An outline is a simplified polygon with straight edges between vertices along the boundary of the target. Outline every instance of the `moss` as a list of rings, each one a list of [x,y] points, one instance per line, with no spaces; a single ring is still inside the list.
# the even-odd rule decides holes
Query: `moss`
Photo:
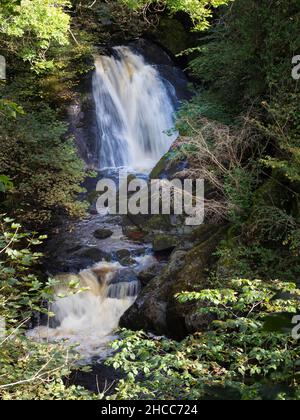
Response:
[[[169,215],[153,215],[146,223],[144,228],[148,231],[157,230],[170,231],[172,227]]]
[[[158,252],[170,250],[174,249],[178,243],[178,241],[176,237],[168,235],[162,234],[158,235],[156,235],[153,240],[153,248],[154,252]]]
[[[168,155],[166,153],[160,160],[157,164],[152,171],[150,175],[150,179],[157,179],[161,178],[167,166],[169,159]]]

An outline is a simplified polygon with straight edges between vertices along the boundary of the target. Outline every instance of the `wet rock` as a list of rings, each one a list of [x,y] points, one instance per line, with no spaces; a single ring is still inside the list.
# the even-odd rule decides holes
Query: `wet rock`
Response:
[[[216,258],[214,254],[221,240],[225,237],[227,229],[220,227],[215,234],[213,230],[210,237],[195,247],[186,254],[185,263],[183,269],[179,272],[177,277],[170,287],[170,293],[167,308],[167,322],[169,333],[175,338],[180,339],[189,333],[205,330],[214,318],[209,315],[205,315],[197,313],[202,304],[195,302],[183,304],[179,302],[175,297],[178,293],[185,291],[198,291],[211,286],[209,282],[209,270],[215,262]]]
[[[159,234],[154,237],[153,242],[153,251],[155,252],[170,251],[174,249],[178,243],[178,239],[176,237],[168,235],[163,234]]]
[[[204,288],[211,286],[208,281],[209,269],[215,261],[214,253],[218,245],[225,235],[227,228],[223,227],[219,227],[215,232],[215,227],[211,231],[211,235],[208,239],[203,234],[203,241],[188,252],[178,249],[172,253],[168,264],[163,271],[154,278],[143,288],[134,304],[123,316],[121,320],[121,326],[132,329],[144,329],[159,335],[168,335],[178,339],[184,338],[187,334],[205,330],[213,320],[213,316],[196,314],[200,304],[191,302],[184,304],[179,303],[175,297],[176,294],[185,291],[198,291]]]
[[[73,371],[70,376],[66,377],[64,381],[67,387],[74,385],[83,387],[88,390],[96,394],[100,392],[105,390],[105,395],[109,396],[110,395],[114,394],[119,380],[125,377],[121,370],[115,370],[112,366],[107,366],[103,363],[96,362],[92,364],[89,371],[77,370],[79,371]]]
[[[138,280],[138,278],[134,270],[127,268],[123,269],[117,270],[115,275],[111,283],[112,284],[120,283],[124,283],[137,282]]]
[[[146,61],[150,64],[155,65],[159,72],[164,82],[169,82],[164,84],[168,90],[170,84],[175,88],[176,96],[176,101],[174,97],[175,106],[178,106],[178,101],[190,99],[191,94],[188,88],[188,79],[182,70],[178,67],[174,66],[174,62],[168,53],[167,53],[156,44],[145,39],[141,38],[135,41],[134,41],[129,44],[132,49],[143,55]],[[162,38],[160,32],[158,36],[160,45],[161,44]],[[177,38],[182,39],[182,33],[178,33]],[[174,21],[172,20],[170,24],[174,29]],[[177,48],[180,48],[177,40],[173,45],[177,44]],[[170,92],[171,99],[175,93]],[[167,48],[169,49],[170,43],[168,42]],[[177,23],[175,20],[175,24],[177,27]]]
[[[131,254],[129,250],[127,249],[121,249],[116,252],[116,256],[118,260],[121,260],[126,258],[130,258]]]
[[[130,223],[127,218],[123,218],[125,219],[125,222],[123,222],[122,229],[124,235],[129,239],[135,241],[143,241],[146,235],[146,232],[142,230],[137,226]]]
[[[164,155],[153,169],[150,175],[151,180],[161,179],[165,179],[172,180],[176,174],[182,171],[188,167],[188,161],[185,159],[182,160],[174,159],[173,158],[174,153],[177,153],[179,146],[178,139],[171,147],[168,153]]]
[[[76,254],[77,257],[79,257],[91,260],[93,262],[98,262],[104,260],[110,262],[111,260],[111,256],[105,252],[95,247],[87,247],[77,253]]]
[[[98,148],[98,142],[97,140],[99,133],[96,121],[96,116],[95,105],[92,93],[92,79],[93,73],[91,70],[82,80],[78,87],[78,91],[75,99],[68,109],[69,119],[70,133],[74,136],[80,157],[84,160],[89,168],[99,168],[98,155],[99,157]],[[89,58],[91,66],[93,66],[93,56]]]
[[[146,286],[148,283],[162,271],[162,265],[158,263],[155,263],[151,265],[138,273],[138,279],[140,280],[142,287]]]
[[[94,233],[94,237],[98,239],[103,240],[108,238],[112,236],[113,234],[113,233],[110,229],[106,229],[105,228],[101,229],[97,229]]]
[[[127,258],[124,258],[120,260],[120,264],[124,266],[131,266],[136,264],[136,262],[134,258],[130,257],[125,257]]]
[[[160,275],[152,279],[140,293],[135,303],[122,317],[120,321],[120,326],[135,330],[144,329],[159,335],[168,335],[168,329],[166,313],[170,289],[170,283],[176,276],[179,270],[183,267],[184,263],[185,252],[175,252],[172,256],[169,265],[164,269]]]

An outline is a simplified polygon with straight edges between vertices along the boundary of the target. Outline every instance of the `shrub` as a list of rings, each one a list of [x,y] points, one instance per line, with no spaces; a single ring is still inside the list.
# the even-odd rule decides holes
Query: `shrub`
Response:
[[[11,209],[13,215],[17,215],[21,220],[39,225],[49,222],[54,215],[64,212],[72,216],[84,215],[85,204],[76,201],[76,197],[82,190],[79,185],[84,178],[83,162],[78,158],[72,138],[63,139],[67,131],[67,125],[57,120],[55,112],[45,107],[36,112],[14,119],[0,121],[0,141],[2,145],[0,152],[0,162],[1,172],[12,180],[14,188],[7,197],[5,207]]]
[[[34,266],[42,255],[33,250],[36,246],[40,245],[44,237],[31,233],[24,232],[20,225],[2,215],[0,219],[0,321],[5,321],[5,333],[3,330],[4,324],[0,324],[0,399],[28,399],[32,400],[41,399],[90,399],[94,397],[79,387],[66,388],[63,379],[69,375],[71,370],[75,365],[77,359],[75,354],[66,348],[64,344],[36,343],[26,338],[25,330],[34,311],[47,312],[40,304],[46,299],[51,302],[52,296],[52,289],[55,281],[50,279],[46,282],[42,282],[35,273]]]
[[[300,293],[295,284],[276,281],[268,282],[239,279],[230,281],[221,289],[202,290],[198,293],[184,293],[177,296],[182,303],[194,300],[199,300],[205,303],[200,310],[203,314],[214,313],[217,318],[208,331],[190,336],[179,343],[163,337],[150,337],[143,332],[123,331],[121,340],[116,341],[113,347],[119,351],[109,363],[125,372],[127,377],[119,382],[117,392],[112,398],[129,399],[141,398],[148,399],[172,399],[182,400],[210,398],[217,399],[296,399],[299,392],[299,345],[291,336],[292,326],[291,317],[300,310]],[[285,328],[278,328],[276,322],[282,316],[272,317],[283,312],[291,315],[285,319]]]

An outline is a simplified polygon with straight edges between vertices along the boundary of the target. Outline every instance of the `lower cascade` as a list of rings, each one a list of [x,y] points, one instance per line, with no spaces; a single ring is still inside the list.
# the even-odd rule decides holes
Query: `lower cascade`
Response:
[[[175,104],[177,100],[175,90],[171,83],[162,78],[156,68],[146,63],[143,57],[135,53],[128,47],[114,47],[112,56],[98,56],[95,60],[96,69],[93,79],[93,92],[96,108],[96,114],[98,130],[99,155],[100,169],[111,167],[128,167],[136,171],[149,172],[162,156],[166,153],[177,136],[174,130],[174,118]]]
[[[78,274],[64,274],[56,276],[57,284],[55,288],[55,300],[50,309],[56,316],[50,320],[50,326],[39,326],[28,332],[28,335],[36,340],[46,340],[53,341],[65,339],[68,344],[75,345],[79,353],[86,359],[96,356],[101,359],[108,355],[107,343],[114,339],[113,332],[117,327],[121,316],[134,302],[139,290],[139,282],[134,278],[129,279],[124,268],[118,263],[112,263],[100,262],[91,268],[83,270]]]

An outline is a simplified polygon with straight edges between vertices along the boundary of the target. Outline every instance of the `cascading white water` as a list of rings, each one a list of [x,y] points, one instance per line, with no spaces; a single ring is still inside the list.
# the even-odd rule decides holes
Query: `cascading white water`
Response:
[[[46,340],[53,341],[65,339],[68,344],[75,344],[79,353],[87,360],[94,356],[102,358],[107,357],[107,343],[114,338],[113,333],[118,326],[121,316],[134,302],[139,289],[139,281],[123,282],[114,282],[117,273],[124,268],[117,263],[100,262],[90,269],[82,270],[78,275],[72,274],[66,274],[55,277],[59,282],[55,289],[56,298],[50,309],[56,315],[53,321],[58,327],[39,326],[28,332],[28,336],[36,340]],[[70,293],[70,282],[78,283],[79,288],[84,290],[79,293]]]
[[[170,83],[163,80],[155,67],[147,64],[143,58],[126,47],[115,47],[112,56],[100,56],[95,59],[96,70],[93,77],[93,93],[95,101],[98,132],[99,153],[98,160],[100,169],[126,167],[140,173],[148,173],[170,147],[178,134],[173,130],[176,93]],[[100,262],[91,268],[82,271],[78,274],[68,274],[57,276],[59,283],[55,290],[56,298],[50,310],[56,315],[50,326],[39,326],[28,332],[28,336],[36,340],[46,340],[53,341],[67,340],[67,344],[74,344],[85,361],[94,357],[105,358],[109,350],[107,345],[113,338],[121,317],[124,313],[135,301],[139,288],[139,282],[116,274],[124,269],[120,264]],[[153,257],[145,256],[135,260],[137,264],[136,271],[153,263]],[[69,282],[79,282],[80,288],[88,289],[79,293],[70,293]]]
[[[174,128],[174,108],[169,92],[155,67],[146,63],[142,56],[136,54],[127,47],[115,47],[113,56],[98,56],[95,60],[96,69],[93,79],[93,93],[96,106],[96,114],[99,133],[100,153],[99,161],[101,169],[109,167],[129,167],[136,171],[145,172],[150,171],[163,155],[167,152],[178,134],[169,132]]]

